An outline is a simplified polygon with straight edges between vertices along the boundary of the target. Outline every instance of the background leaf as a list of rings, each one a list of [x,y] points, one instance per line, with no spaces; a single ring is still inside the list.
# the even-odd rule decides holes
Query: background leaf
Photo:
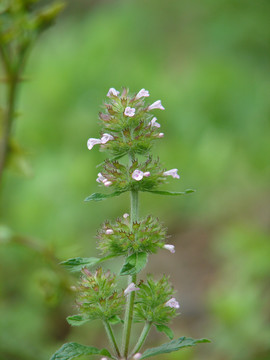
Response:
[[[67,321],[70,325],[75,326],[80,326],[84,324],[89,321],[89,319],[85,319],[80,315],[75,315],[67,317]]]
[[[115,191],[115,192],[108,194],[98,193],[94,193],[87,197],[84,201],[101,201],[108,198],[117,196],[121,195],[124,191]]]
[[[102,258],[90,257],[92,258],[80,258],[82,257],[72,258],[67,260],[60,263],[60,264],[65,266],[66,268],[72,272],[76,272],[81,271],[82,268],[87,267],[91,267],[96,265],[101,262],[108,260],[116,256],[114,255],[110,255]]]
[[[157,194],[161,195],[165,195],[176,196],[189,194],[195,192],[195,190],[189,189],[186,190],[182,192],[167,191],[159,190],[150,190],[146,192],[148,192]]]

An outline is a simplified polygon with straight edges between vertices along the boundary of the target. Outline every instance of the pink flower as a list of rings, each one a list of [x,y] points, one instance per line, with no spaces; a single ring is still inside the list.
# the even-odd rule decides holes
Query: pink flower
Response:
[[[164,137],[164,133],[159,133],[158,136],[159,138],[163,138]]]
[[[177,173],[178,169],[173,169],[166,171],[162,174],[165,176],[172,176],[174,178],[179,179],[180,177]]]
[[[103,182],[106,187],[110,186],[111,184],[112,186],[112,182],[107,180],[106,178],[106,181]]]
[[[172,298],[166,302],[165,305],[166,306],[177,309],[181,307],[180,306],[178,302],[175,298]]]
[[[158,100],[152,104],[149,106],[148,106],[147,110],[151,110],[156,109],[164,110],[166,109],[162,106],[161,101],[162,100]]]
[[[101,360],[107,360],[107,358],[106,357],[102,357]]]
[[[142,356],[142,354],[140,353],[136,353],[133,357],[134,360],[139,360]]]
[[[175,253],[175,246],[174,245],[166,244],[163,246],[163,248],[168,250],[172,253]]]
[[[101,143],[104,144],[111,140],[115,139],[114,138],[112,135],[105,133],[104,133],[101,138]]]
[[[132,173],[132,178],[137,181],[139,181],[143,179],[144,175],[145,174],[141,171],[137,169]]]
[[[110,88],[107,94],[107,97],[112,97],[113,96],[117,97],[119,95],[119,91],[118,91],[114,88]]]
[[[142,97],[149,97],[149,91],[148,91],[143,88],[143,89],[140,90],[135,97],[135,100],[137,100],[141,98]]]
[[[127,107],[126,106],[124,113],[125,116],[132,117],[135,115],[135,108]]]
[[[100,173],[98,173],[98,178],[95,180],[99,183],[103,183],[108,180]]]
[[[90,138],[89,138],[87,142],[87,146],[90,151],[93,147],[93,146],[97,144],[101,144],[101,140],[100,139]]]
[[[125,219],[129,217],[129,215],[130,214],[127,213],[123,214],[123,218],[125,218]]]
[[[108,229],[104,232],[108,235],[110,235],[114,233],[112,229]]]
[[[141,289],[137,287],[136,286],[133,282],[132,282],[124,291],[124,295],[126,295],[134,291],[137,291]]]
[[[157,122],[157,118],[155,116],[149,123],[149,124],[151,127],[155,127],[160,128],[160,124]]]
[[[145,177],[149,177],[150,176],[150,172],[148,171],[146,172],[144,172],[143,175]]]

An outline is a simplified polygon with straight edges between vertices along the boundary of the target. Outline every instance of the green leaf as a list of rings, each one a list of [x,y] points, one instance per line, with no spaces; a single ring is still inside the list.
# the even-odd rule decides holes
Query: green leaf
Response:
[[[147,253],[141,252],[137,253],[135,253],[126,258],[126,261],[122,268],[120,272],[120,275],[133,275],[138,273],[139,272],[146,266],[147,262]]]
[[[156,329],[160,332],[162,332],[166,334],[171,340],[174,338],[174,334],[172,330],[168,327],[164,325],[156,325]]]
[[[121,194],[126,191],[115,191],[115,192],[108,194],[98,193],[94,193],[87,197],[84,201],[101,201],[111,197],[113,197],[121,195]]]
[[[172,352],[177,351],[183,348],[190,347],[195,345],[198,343],[205,343],[210,342],[209,340],[205,339],[200,339],[196,340],[191,338],[182,337],[180,338],[164,344],[158,347],[147,349],[142,355],[141,360],[149,357]]]
[[[95,265],[99,263],[101,259],[99,258],[92,257],[90,258],[84,258],[79,257],[75,258],[69,259],[60,263],[62,265],[63,265],[69,269],[67,270],[73,271],[71,272],[81,271],[82,268],[86,267],[90,267]]]
[[[84,318],[80,315],[75,315],[67,317],[67,321],[70,325],[75,326],[80,326],[88,322],[90,320]]]
[[[146,191],[148,192],[161,195],[165,195],[176,196],[189,194],[195,192],[195,190],[189,189],[186,190],[182,192],[167,191],[159,190],[150,190]]]
[[[114,325],[120,323],[120,322],[122,323],[124,322],[119,316],[115,315],[113,316],[108,320],[110,324]]]
[[[56,351],[56,352],[51,358],[50,360],[70,360],[74,359],[83,355],[101,355],[106,356],[110,358],[113,358],[109,351],[105,349],[100,350],[94,347],[86,346],[73,342],[64,344],[59,350]]]
[[[92,257],[90,258],[82,258],[80,257],[69,259],[60,263],[60,264],[65,266],[66,268],[72,272],[77,272],[82,270],[82,268],[87,267],[92,267],[96,265],[101,262],[105,261],[116,256],[117,255],[111,255],[101,258]]]

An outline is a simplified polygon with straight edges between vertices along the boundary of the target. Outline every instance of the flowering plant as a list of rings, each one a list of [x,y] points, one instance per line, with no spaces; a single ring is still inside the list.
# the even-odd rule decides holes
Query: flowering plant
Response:
[[[125,192],[129,191],[131,195],[131,205],[130,214],[126,214],[112,222],[107,220],[98,231],[98,248],[104,257],[98,258],[73,258],[61,263],[72,271],[81,271],[81,276],[79,286],[73,288],[77,294],[77,302],[78,314],[68,317],[67,321],[74,326],[80,326],[91,320],[98,319],[102,321],[113,349],[113,354],[106,349],[100,350],[94,347],[81,345],[73,342],[65,344],[52,356],[51,360],[70,360],[83,355],[100,355],[103,359],[143,359],[164,353],[168,353],[203,342],[209,342],[205,339],[195,339],[183,337],[173,340],[174,335],[169,326],[171,319],[178,315],[177,310],[180,306],[174,295],[174,291],[166,275],[157,281],[149,274],[146,281],[138,280],[138,274],[146,266],[149,255],[155,253],[160,249],[165,249],[174,254],[175,246],[166,243],[167,237],[166,229],[160,221],[150,216],[140,219],[138,214],[139,192],[148,192],[164,195],[184,195],[194,191],[186,190],[182,192],[174,192],[158,190],[159,185],[165,183],[170,176],[179,180],[178,169],[167,170],[163,168],[158,159],[154,159],[149,153],[155,141],[165,136],[160,131],[160,125],[152,114],[152,110],[156,109],[165,110],[159,99],[151,105],[145,104],[145,100],[149,95],[148,90],[142,89],[135,95],[129,95],[128,89],[124,88],[121,93],[112,87],[107,94],[108,100],[104,105],[104,112],[99,114],[102,129],[100,138],[90,138],[87,143],[89,151],[96,145],[100,145],[100,150],[109,152],[113,158],[105,160],[96,180],[101,188],[110,188],[111,192],[93,193],[85,201],[98,201],[117,196]],[[126,288],[122,289],[117,286],[117,277],[109,272],[104,273],[99,264],[113,257],[120,257],[124,258],[119,275],[128,277],[128,283]],[[152,327],[168,336],[171,341],[160,346],[140,352],[149,332]],[[131,327],[133,322],[138,322],[144,324],[141,334],[130,352]],[[119,323],[123,323],[122,348],[118,346],[112,326]],[[128,157],[128,161],[119,162],[123,157]],[[88,269],[96,267],[93,273]]]

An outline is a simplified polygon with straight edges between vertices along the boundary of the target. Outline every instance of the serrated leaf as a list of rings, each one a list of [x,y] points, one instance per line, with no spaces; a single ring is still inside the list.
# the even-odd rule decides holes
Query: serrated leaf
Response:
[[[101,262],[105,261],[112,258],[116,256],[117,255],[111,255],[101,258],[92,257],[90,258],[80,258],[82,257],[72,258],[67,260],[60,263],[62,265],[72,272],[77,272],[82,270],[82,268],[87,267],[91,267],[96,265]]]
[[[115,192],[108,194],[98,193],[94,193],[89,196],[84,200],[85,202],[92,201],[101,201],[106,199],[109,198],[121,195],[121,194],[126,191],[115,191]]]
[[[56,351],[56,353],[52,356],[50,360],[71,360],[79,357],[83,355],[101,355],[106,356],[110,358],[112,358],[112,357],[108,350],[104,349],[100,350],[94,347],[88,346],[86,346],[73,342],[65,344],[60,348],[60,349]]]
[[[75,326],[80,326],[88,322],[89,320],[84,318],[80,315],[75,315],[67,317],[67,321],[70,325]]]
[[[164,344],[158,347],[147,349],[142,355],[140,359],[144,359],[149,357],[172,352],[180,350],[180,349],[193,346],[199,343],[205,343],[210,342],[209,340],[205,339],[195,339],[183,337],[180,338]]]
[[[126,261],[122,268],[120,272],[120,275],[133,275],[138,273],[139,272],[146,266],[147,262],[147,253],[141,252],[137,253],[135,253],[126,258]]]
[[[167,326],[163,325],[156,325],[156,329],[160,332],[162,332],[166,334],[171,340],[174,338],[174,334],[172,330]]]
[[[165,195],[176,196],[189,194],[195,192],[195,190],[189,189],[186,190],[182,192],[167,191],[159,190],[150,190],[146,191],[148,192],[161,195]]]

